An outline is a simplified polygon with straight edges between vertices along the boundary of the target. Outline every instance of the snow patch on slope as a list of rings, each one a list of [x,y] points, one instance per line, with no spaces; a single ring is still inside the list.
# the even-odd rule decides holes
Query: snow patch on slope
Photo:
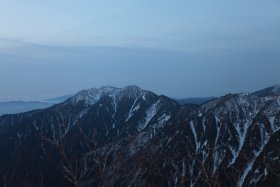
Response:
[[[239,143],[238,148],[237,150],[234,149],[230,146],[228,146],[231,151],[233,157],[229,165],[230,166],[234,164],[244,144],[247,132],[249,127],[251,123],[252,122],[247,122],[243,124],[238,123],[234,125],[235,129],[237,133],[238,143]]]
[[[196,147],[195,148],[196,154],[197,154],[200,147],[200,142],[198,141],[197,134],[195,130],[194,123],[192,120],[190,123],[190,127],[194,137]]]
[[[167,121],[171,118],[171,116],[166,114],[163,114],[159,119],[158,124],[157,122],[157,127],[160,128],[162,128]]]
[[[261,153],[263,150],[265,146],[269,140],[270,136],[269,135],[265,130],[265,125],[263,124],[259,124],[260,128],[259,126],[260,139],[260,145],[257,150],[255,150],[253,151],[254,155],[253,159],[247,164],[240,177],[237,183],[237,187],[242,187],[243,184],[247,176],[251,170],[256,159]]]
[[[157,102],[153,104],[145,111],[146,117],[145,116],[144,120],[139,123],[138,122],[138,126],[137,128],[139,132],[143,130],[145,127],[146,129],[146,127],[153,117],[157,114],[160,102],[160,100],[157,101]]]
[[[140,109],[140,105],[139,102],[136,106],[136,104],[138,100],[138,97],[134,102],[129,112],[128,116],[125,121],[127,122],[134,114],[136,111]]]

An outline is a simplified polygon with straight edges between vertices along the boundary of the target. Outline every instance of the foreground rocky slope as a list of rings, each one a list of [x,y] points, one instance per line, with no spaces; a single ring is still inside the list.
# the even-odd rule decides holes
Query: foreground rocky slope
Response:
[[[279,142],[280,138],[280,90],[278,85],[250,94],[231,94],[208,102],[201,105],[187,105],[181,106],[169,98],[145,91],[135,86],[129,86],[124,88],[104,87],[82,91],[66,101],[48,109],[13,115],[5,115],[0,118],[0,185],[5,186],[277,186],[280,182]]]

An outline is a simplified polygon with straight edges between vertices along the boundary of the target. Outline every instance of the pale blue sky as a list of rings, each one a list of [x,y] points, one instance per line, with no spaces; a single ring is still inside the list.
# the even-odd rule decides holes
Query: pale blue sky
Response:
[[[130,84],[136,84],[143,88],[173,97],[214,96],[222,95],[231,92],[246,92],[279,83],[280,55],[280,2],[275,0],[266,1],[256,0],[245,0],[228,1],[216,0],[210,1],[166,0],[108,0],[104,1],[90,0],[10,0],[12,1],[0,1],[0,100],[38,99],[76,92],[81,89],[104,85],[124,86]]]

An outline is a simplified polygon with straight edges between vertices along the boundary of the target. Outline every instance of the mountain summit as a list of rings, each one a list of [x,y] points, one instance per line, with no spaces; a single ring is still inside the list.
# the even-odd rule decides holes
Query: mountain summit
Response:
[[[140,87],[134,86],[129,86],[122,88],[118,88],[111,86],[102,86],[102,87],[98,89],[97,88],[87,89],[89,90],[84,90],[78,93],[72,97],[72,102],[77,103],[80,101],[84,101],[86,104],[91,105],[95,104],[96,102],[104,97],[109,97],[115,99],[126,97],[135,98],[142,94],[143,96],[149,92],[145,91],[144,91],[139,88]]]
[[[120,88],[105,86],[98,89],[83,90],[64,102],[46,109],[13,115],[5,115],[0,118],[0,186],[137,186],[277,186],[280,182],[279,174],[280,112],[280,101],[279,86],[272,87],[250,94],[230,94],[199,105],[189,104],[181,106],[168,97],[158,95],[135,86]]]

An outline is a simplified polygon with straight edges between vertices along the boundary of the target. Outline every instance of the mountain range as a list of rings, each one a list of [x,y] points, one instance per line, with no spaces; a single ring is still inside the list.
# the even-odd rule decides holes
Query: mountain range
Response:
[[[248,94],[229,94],[222,97],[212,99],[201,104],[191,104],[181,105],[172,99],[141,89],[136,86],[130,86],[119,88],[108,86],[81,91],[63,102],[46,109],[11,115],[4,115],[0,117],[0,186],[75,186],[79,187],[100,186],[246,186],[278,186],[280,182],[280,146],[280,84]]]
[[[0,102],[0,116],[6,114],[14,114],[26,112],[39,109],[44,109],[50,107],[54,105],[62,102],[70,98],[70,97],[74,95],[68,94],[69,95],[65,95],[40,101],[12,101]],[[172,99],[174,100],[181,105],[190,104],[201,104],[210,100],[212,100],[216,98],[214,97],[207,97],[203,98],[190,98],[176,99]]]

